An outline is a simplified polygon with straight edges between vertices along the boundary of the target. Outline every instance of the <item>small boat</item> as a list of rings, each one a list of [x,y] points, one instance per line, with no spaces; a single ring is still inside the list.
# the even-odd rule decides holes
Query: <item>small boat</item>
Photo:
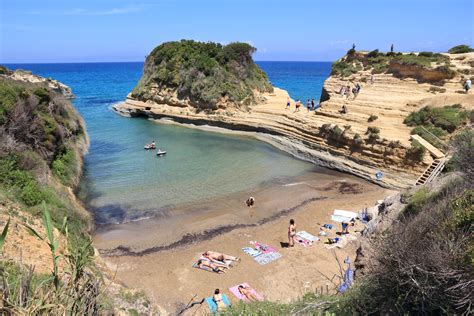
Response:
[[[158,150],[156,154],[158,156],[162,156],[166,154],[167,152],[166,151]]]
[[[152,150],[156,149],[156,146],[151,144],[146,144],[144,147],[145,150]]]

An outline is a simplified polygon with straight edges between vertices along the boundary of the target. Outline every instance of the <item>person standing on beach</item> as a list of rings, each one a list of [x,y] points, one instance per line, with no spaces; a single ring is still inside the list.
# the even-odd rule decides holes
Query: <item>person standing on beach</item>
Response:
[[[309,112],[311,109],[311,104],[310,99],[308,99],[306,104],[307,106],[307,111]]]
[[[300,108],[299,110],[301,103],[299,99],[296,101],[295,108],[295,112],[299,112]]]
[[[289,247],[294,247],[294,238],[296,235],[296,227],[294,219],[290,219],[290,224],[288,228],[288,235],[289,243]]]
[[[290,109],[291,105],[290,98],[287,98],[287,100],[286,109]]]
[[[371,84],[374,84],[375,80],[375,75],[373,74],[371,74],[370,81]]]
[[[464,87],[466,94],[470,92],[469,91],[472,87],[472,83],[470,79],[467,79],[464,84]]]
[[[314,97],[311,101],[311,110],[315,110],[315,106]]]

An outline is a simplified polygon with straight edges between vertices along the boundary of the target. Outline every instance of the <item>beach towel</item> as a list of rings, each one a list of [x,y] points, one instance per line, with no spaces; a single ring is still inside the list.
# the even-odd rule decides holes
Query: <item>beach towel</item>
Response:
[[[356,213],[351,211],[339,210],[334,210],[333,214],[339,216],[347,217],[351,219],[354,218],[355,218],[359,215]]]
[[[218,312],[217,307],[217,305],[214,300],[213,297],[209,297],[205,299],[205,300],[208,305],[209,308],[212,313],[216,313]],[[231,304],[228,298],[225,294],[222,294],[222,299],[224,303],[227,307],[231,306]]]
[[[255,242],[254,244],[256,249],[261,251],[261,252],[265,254],[270,253],[277,252],[273,247],[268,245],[259,243],[260,242]]]
[[[302,247],[307,247],[312,245],[312,242],[308,240],[307,240],[295,235],[294,240],[297,244],[304,246]]]
[[[254,257],[255,262],[256,261],[261,265],[265,265],[282,257],[282,256],[280,253],[276,252],[273,252],[269,253],[264,253],[258,256]]]
[[[262,254],[262,252],[251,247],[246,247],[242,248],[243,251],[253,257],[255,257]]]
[[[198,262],[194,262],[193,264],[193,268],[194,268],[210,272],[216,273],[218,272],[213,271],[211,268],[203,266],[204,267],[200,267],[197,263]]]
[[[260,294],[254,289],[246,283],[242,283],[233,287],[229,288],[230,292],[235,295],[238,299],[243,301],[245,302],[249,302],[249,301],[245,296],[240,293],[238,289],[239,285],[241,285],[243,286],[253,294],[254,294],[256,298],[260,301],[263,301],[264,299],[262,295]]]
[[[300,231],[296,233],[296,237],[297,236],[303,239],[307,240],[311,242],[314,242],[318,240],[318,238],[312,235],[305,231]]]
[[[348,217],[341,216],[337,215],[331,215],[331,220],[337,222],[350,222],[352,218]]]

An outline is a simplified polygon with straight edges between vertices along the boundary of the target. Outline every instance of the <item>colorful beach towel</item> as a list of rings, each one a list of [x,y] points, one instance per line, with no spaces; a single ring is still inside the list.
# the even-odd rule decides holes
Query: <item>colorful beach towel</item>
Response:
[[[205,300],[209,308],[212,313],[216,313],[218,312],[218,308],[217,305],[214,300],[213,297],[209,297],[205,299]],[[225,294],[222,294],[222,299],[224,303],[227,307],[231,306],[231,304],[228,298]]]
[[[241,285],[252,293],[259,301],[263,301],[264,299],[262,295],[260,294],[254,289],[249,285],[246,283],[242,283],[233,287],[229,288],[230,292],[235,295],[238,299],[243,301],[245,302],[249,302],[249,301],[245,296],[240,293],[238,287]]]
[[[254,244],[256,249],[261,251],[262,253],[266,254],[270,253],[277,252],[277,250],[273,248],[274,247],[268,245],[259,243],[260,242],[255,242]]]
[[[296,237],[297,236],[303,239],[310,241],[310,242],[314,242],[318,240],[318,238],[305,231],[300,231],[296,233]]]
[[[295,234],[294,241],[298,244],[304,246],[302,247],[307,247],[312,245],[312,242],[308,240],[302,238],[296,235]]]
[[[243,250],[243,251],[249,255],[253,257],[255,257],[262,254],[262,252],[251,247],[245,247],[241,249]]]
[[[203,266],[204,267],[200,267],[197,263],[198,262],[194,262],[192,266],[194,267],[192,268],[194,268],[210,272],[217,273],[215,272],[211,269],[211,268]]]
[[[258,262],[260,265],[264,265],[276,260],[282,257],[282,256],[280,253],[276,252],[272,252],[270,253],[264,253],[258,256],[254,257],[254,260]]]

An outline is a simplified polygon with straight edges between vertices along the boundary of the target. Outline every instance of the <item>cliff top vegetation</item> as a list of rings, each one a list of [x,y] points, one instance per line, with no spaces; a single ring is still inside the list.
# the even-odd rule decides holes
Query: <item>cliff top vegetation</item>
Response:
[[[191,105],[201,109],[209,109],[213,110],[231,103],[236,106],[247,106],[256,103],[257,99],[256,92],[271,92],[273,89],[266,75],[252,59],[252,55],[257,49],[248,44],[235,42],[225,45],[210,42],[206,43],[188,40],[163,43],[156,47],[146,59],[142,78],[132,92],[131,97],[142,100],[154,100],[156,93],[168,89],[176,93],[178,98],[189,100]]]

